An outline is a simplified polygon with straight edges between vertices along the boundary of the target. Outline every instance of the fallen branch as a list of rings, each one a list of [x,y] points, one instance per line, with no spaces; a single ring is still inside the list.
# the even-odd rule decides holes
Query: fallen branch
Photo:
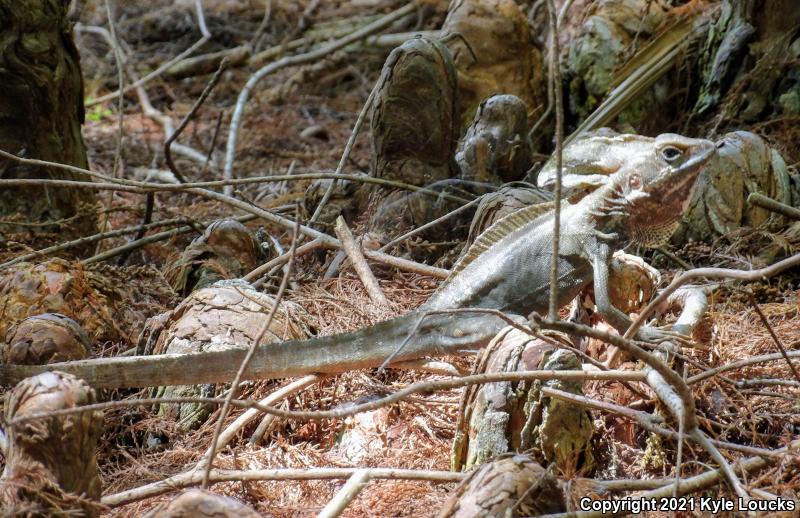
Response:
[[[202,233],[198,226],[206,227],[214,221],[207,221],[200,224],[192,224],[171,230],[158,233],[135,240],[115,248],[110,249],[83,260],[80,262],[84,265],[105,261],[123,253],[157,242],[165,240],[177,235],[192,231]],[[256,216],[249,214],[247,215],[232,218],[242,223],[255,219]]]
[[[386,397],[361,404],[332,410],[316,411],[293,411],[276,409],[251,400],[232,400],[231,405],[241,408],[254,409],[263,413],[269,413],[281,417],[302,420],[321,420],[346,417],[401,401],[410,395],[438,390],[447,390],[477,384],[510,381],[514,382],[538,380],[563,380],[644,381],[644,373],[637,371],[600,371],[592,369],[583,371],[541,370],[510,372],[488,373],[441,380],[434,380],[412,384]],[[177,397],[173,398],[145,398],[107,401],[102,403],[37,414],[31,414],[9,421],[8,426],[14,426],[26,422],[58,415],[68,415],[85,412],[161,404],[201,403],[206,404],[221,404],[226,400],[222,398],[200,397]]]
[[[169,68],[176,63],[190,55],[197,49],[210,40],[212,36],[206,24],[201,0],[195,0],[195,8],[198,21],[198,26],[202,34],[201,38],[184,51],[173,58],[165,62],[152,72],[128,85],[121,90],[99,97],[95,99],[87,100],[84,106],[89,107],[114,99],[131,90],[141,86],[165,72]],[[81,30],[80,24],[76,24],[76,29]]]
[[[292,469],[287,468],[244,471],[234,470],[213,470],[208,481],[212,484],[221,482],[240,481],[319,480],[348,479],[356,472],[361,470],[366,471],[370,479],[411,480],[417,480],[438,483],[458,482],[464,478],[466,474],[447,471],[435,471],[392,468],[326,468]],[[178,489],[198,485],[202,477],[202,473],[195,473],[179,481],[174,481],[169,485],[158,483],[158,488],[150,488],[154,484],[108,496],[102,498],[101,503],[113,508]]]
[[[83,187],[101,190],[114,190],[113,185],[120,186],[117,190],[144,194],[148,192],[173,191],[181,191],[193,188],[211,188],[230,185],[230,186],[318,179],[334,179],[371,184],[417,192],[435,198],[466,204],[471,200],[436,191],[432,189],[390,180],[355,174],[337,174],[324,172],[266,176],[227,180],[179,183],[162,183],[117,179],[97,172],[68,165],[34,159],[22,158],[0,149],[0,157],[11,159],[27,165],[46,167],[55,167],[75,173],[86,174],[107,181],[108,183],[71,180],[29,179],[0,179],[0,186],[52,185],[67,187]]]
[[[620,348],[647,366],[644,372],[647,382],[661,401],[678,420],[679,429],[699,443],[712,457],[718,464],[737,495],[745,501],[749,500],[748,494],[724,457],[698,426],[696,410],[692,393],[684,379],[673,370],[658,356],[644,350],[628,338],[574,323],[545,321],[539,315],[533,314],[533,320],[536,325],[544,329],[551,329],[568,333],[597,338]]]
[[[755,192],[750,194],[747,199],[747,203],[752,206],[756,206],[779,214],[793,220],[800,220],[800,209],[790,206],[767,197],[759,193]]]
[[[221,432],[224,421],[227,416],[232,401],[236,396],[243,373],[250,363],[257,348],[269,330],[275,315],[282,300],[290,279],[299,232],[299,206],[296,210],[296,221],[290,249],[290,257],[282,280],[266,319],[253,341],[248,348],[245,356],[242,360],[223,404],[214,432],[207,456],[205,471],[201,487],[206,490],[217,449],[217,441]]]
[[[368,484],[372,477],[371,476],[369,470],[363,468],[354,472],[345,484],[320,512],[316,518],[338,518],[350,503],[361,491]]]
[[[22,262],[38,259],[68,249],[103,240],[135,233],[143,226],[137,225],[116,230],[95,234],[66,242],[18,256],[0,265],[1,270]],[[170,226],[186,223],[186,218],[177,218],[166,220],[158,221],[144,226],[145,230],[161,227]],[[191,229],[191,227],[183,227],[181,228]]]
[[[197,465],[187,471],[160,481],[137,488],[106,497],[112,506],[121,505],[167,492],[175,487],[187,487],[195,484],[189,483],[199,476],[199,470],[203,470],[210,448]],[[261,405],[273,405],[294,395],[315,383],[323,378],[313,375],[308,375],[278,389],[257,403]],[[213,443],[218,451],[231,442],[243,428],[263,414],[255,408],[250,408],[238,417],[224,430],[220,433],[218,439]],[[214,482],[215,471],[211,471],[210,481]]]
[[[647,431],[663,436],[679,442],[682,434],[658,425],[663,422],[663,418],[660,416],[630,409],[626,407],[606,402],[595,400],[582,396],[548,387],[542,387],[542,394],[560,399],[589,408],[618,414],[634,421]],[[769,457],[777,457],[781,455],[773,450],[742,445],[725,441],[714,440],[710,441],[716,446],[726,449],[754,455]]]
[[[46,184],[68,186],[84,186],[104,190],[116,190],[141,193],[151,190],[182,190],[232,206],[288,229],[293,229],[295,222],[251,204],[214,191],[189,186],[189,184],[176,185],[166,184],[150,184],[128,180],[111,178],[105,175],[75,166],[40,160],[20,158],[10,153],[0,150],[0,156],[31,165],[50,167],[92,175],[109,181],[109,183],[96,183],[62,180],[36,179],[22,179],[0,180],[0,186],[9,185]],[[404,270],[444,279],[450,274],[447,270],[426,265],[374,251],[368,251],[364,254],[371,259]],[[338,249],[342,247],[339,240],[305,225],[300,225],[300,232],[315,239],[319,239],[326,247]],[[298,175],[291,175],[280,179],[285,180],[297,179]]]

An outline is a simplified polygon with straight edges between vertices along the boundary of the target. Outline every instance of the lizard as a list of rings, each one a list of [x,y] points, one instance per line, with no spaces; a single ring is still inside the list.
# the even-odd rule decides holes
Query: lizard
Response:
[[[493,224],[479,236],[428,301],[408,314],[352,332],[305,340],[259,345],[242,379],[284,378],[312,373],[334,373],[378,366],[391,357],[399,361],[437,354],[453,354],[483,347],[508,323],[494,314],[478,310],[498,310],[524,323],[531,314],[547,312],[555,214],[534,206],[520,209]],[[631,155],[606,183],[574,204],[565,202],[561,212],[558,270],[558,302],[562,307],[592,282],[599,314],[622,334],[632,324],[629,317],[611,304],[608,292],[608,269],[613,253],[630,245],[657,246],[667,241],[689,204],[699,172],[716,152],[716,146],[710,141],[664,133],[653,140],[652,145]],[[57,370],[72,373],[95,387],[131,387],[230,382],[246,353],[246,349],[230,349],[222,351],[177,355],[140,356],[84,360],[38,366],[0,365],[0,385],[8,385],[44,371]],[[636,338],[656,342],[664,332],[643,327]],[[472,308],[469,312],[451,311]]]

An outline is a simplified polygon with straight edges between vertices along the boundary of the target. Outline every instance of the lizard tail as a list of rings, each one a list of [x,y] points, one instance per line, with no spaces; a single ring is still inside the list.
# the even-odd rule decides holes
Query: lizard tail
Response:
[[[419,325],[423,312],[413,311],[408,314],[357,331],[306,340],[258,345],[242,379],[274,379],[317,373],[331,374],[356,369],[377,367],[400,348],[410,333],[417,331],[394,359],[399,360],[451,352],[484,345],[499,328],[499,321],[487,326],[487,316],[471,316],[459,319],[457,315],[435,315],[428,317]],[[231,382],[246,354],[246,349],[237,348],[220,351],[128,357],[102,358],[33,366],[0,364],[0,385],[13,385],[28,377],[50,371],[58,371],[71,373],[96,388],[143,387]]]

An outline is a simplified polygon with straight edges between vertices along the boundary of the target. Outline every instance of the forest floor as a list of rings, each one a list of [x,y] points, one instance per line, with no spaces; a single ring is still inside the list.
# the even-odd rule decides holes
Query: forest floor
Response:
[[[248,104],[240,134],[235,170],[237,177],[335,169],[358,114],[378,76],[389,49],[338,53],[318,64],[281,70],[260,83]],[[301,421],[277,419],[260,445],[247,442],[259,420],[244,428],[234,443],[217,454],[216,467],[230,469],[341,467],[388,467],[448,470],[462,389],[419,395],[392,407],[343,420]],[[150,407],[108,410],[98,458],[104,496],[176,475],[201,460],[214,432],[218,410],[197,430],[184,433]],[[309,327],[324,335],[360,328],[418,307],[436,288],[438,280],[376,266],[375,272],[392,306],[377,311],[351,269],[334,279],[321,280],[330,256],[321,252],[301,259],[287,299],[302,306],[310,316]],[[736,388],[712,379],[693,385],[701,424],[714,438],[768,448],[786,444],[800,434],[800,410],[797,390],[779,387],[761,391]],[[132,178],[148,169],[165,169],[163,154],[164,129],[145,113],[133,92],[125,97],[122,115],[113,100],[88,108],[83,133],[92,169],[111,173],[118,158],[120,176]],[[138,71],[153,69],[200,37],[188,3],[160,0],[140,4],[117,2],[118,36],[123,38]],[[709,350],[687,353],[700,365],[717,365],[777,351],[775,342],[743,292],[721,291],[711,298],[707,317],[695,335]],[[195,116],[178,141],[208,154],[213,145],[212,163],[206,165],[178,156],[175,164],[190,181],[219,180],[230,116],[237,96],[251,72],[235,66],[224,73],[204,107]],[[642,465],[641,452],[650,445],[651,436],[627,420],[594,411],[595,439],[606,469],[597,477],[648,478],[671,476],[676,454],[672,444],[654,449],[662,455]],[[260,512],[278,517],[314,516],[333,496],[345,481],[226,482],[214,485],[212,490],[239,498]],[[409,517],[434,516],[455,485],[410,481],[372,481],[343,514],[348,517],[386,516]],[[287,402],[290,409],[326,408],[439,376],[397,371],[357,371],[319,381]],[[788,348],[796,348],[800,338],[800,286],[791,275],[751,287],[772,329]],[[207,2],[206,18],[214,39],[203,51],[209,52],[241,44],[256,31],[264,15],[262,2]],[[114,52],[97,34],[77,31],[87,100],[117,89]],[[183,118],[206,85],[204,78],[169,79],[161,76],[146,85],[150,103],[176,123]],[[229,207],[182,192],[157,194],[153,220],[179,217],[205,222],[234,215]],[[296,181],[277,188],[265,183],[239,187],[236,195],[268,209],[301,203],[308,182]],[[100,194],[109,230],[136,225],[142,221],[143,195],[118,192]],[[137,249],[128,259],[128,265],[151,265],[162,271],[198,234],[188,233]],[[800,471],[780,463],[762,475],[759,487],[776,494],[799,495]],[[277,2],[266,35],[273,46],[295,32],[299,15],[287,2]],[[314,24],[370,13],[372,2],[351,3],[323,2],[313,14]],[[730,379],[769,378],[793,379],[785,362],[772,362],[730,372]],[[618,383],[589,382],[583,388],[588,397],[625,405],[631,397]],[[363,130],[353,149],[345,172],[368,172],[370,160],[368,130]],[[169,493],[110,510],[106,516],[134,517],[175,496]],[[77,11],[77,21],[86,26],[107,25],[103,3],[91,1]],[[706,453],[690,445],[683,453],[683,476],[705,471]],[[240,397],[259,399],[288,381],[249,382]],[[60,241],[54,234],[0,252],[0,262],[19,254],[23,245],[34,250]],[[748,261],[748,249],[719,250],[717,264],[731,265]],[[692,249],[675,252],[693,265],[708,264],[714,250]],[[249,228],[262,227],[287,247],[291,239],[290,231],[251,220]],[[652,256],[667,281],[678,267],[658,254]],[[149,390],[105,392],[108,398],[148,397]],[[102,344],[97,348],[108,353],[136,346],[134,335],[127,343]],[[467,371],[473,367],[473,358],[450,358],[453,363]],[[124,238],[102,241],[100,251],[126,243]],[[243,412],[235,408],[224,422],[230,424]],[[222,118],[222,129],[215,138],[218,117]]]

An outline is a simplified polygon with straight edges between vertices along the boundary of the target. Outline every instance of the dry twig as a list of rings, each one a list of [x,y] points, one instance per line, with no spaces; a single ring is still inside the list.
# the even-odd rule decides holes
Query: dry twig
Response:
[[[235,376],[222,408],[216,425],[207,457],[206,465],[202,485],[203,489],[207,488],[210,474],[217,449],[216,448],[217,440],[222,430],[222,426],[229,410],[231,401],[235,398],[244,372],[252,359],[256,349],[270,328],[275,314],[287,288],[294,260],[294,254],[299,234],[299,206],[296,212],[296,223],[290,249],[290,257],[280,287],[271,307],[265,322],[250,346]]]
[[[351,262],[358,276],[372,301],[376,304],[383,307],[389,307],[390,303],[381,289],[378,282],[355,241],[351,232],[341,215],[336,219],[335,232],[341,243],[344,250]]]

